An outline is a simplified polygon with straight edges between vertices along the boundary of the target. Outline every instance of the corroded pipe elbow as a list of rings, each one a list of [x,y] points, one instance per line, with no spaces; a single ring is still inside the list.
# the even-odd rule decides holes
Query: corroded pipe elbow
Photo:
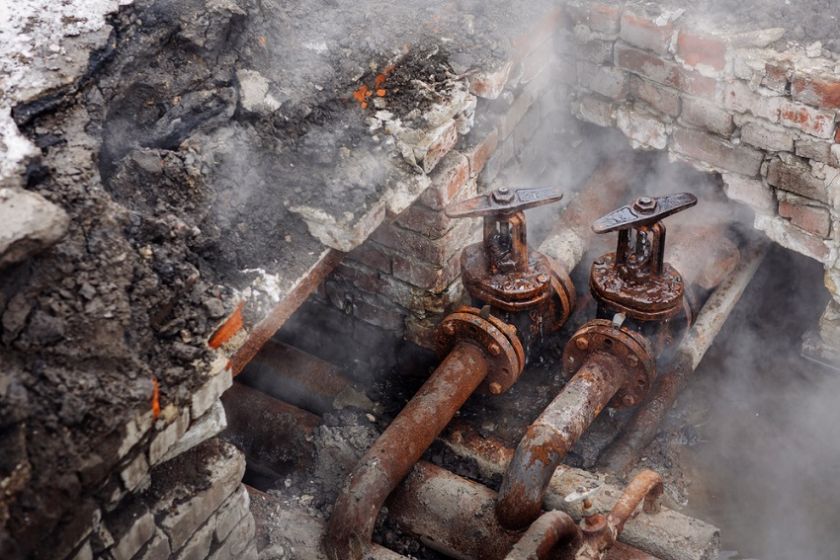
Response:
[[[500,523],[509,530],[524,529],[538,517],[542,508],[542,499],[554,471],[574,444],[624,383],[625,371],[618,359],[606,353],[596,353],[591,356],[527,431],[517,448],[505,474],[498,496],[496,511]]]
[[[547,560],[558,544],[580,540],[580,532],[576,523],[567,513],[556,510],[552,510],[543,514],[535,521],[531,525],[508,554],[504,560]]]

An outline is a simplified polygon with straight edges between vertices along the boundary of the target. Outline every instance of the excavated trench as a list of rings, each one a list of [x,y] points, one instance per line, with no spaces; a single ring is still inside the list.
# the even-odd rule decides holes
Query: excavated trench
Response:
[[[564,511],[531,526],[560,541],[566,558],[579,546],[618,539],[606,559],[833,558],[839,544],[834,533],[840,454],[834,436],[838,332],[836,182],[840,176],[837,21],[828,1],[751,3],[717,0],[700,9],[681,0],[653,2],[435,0],[418,7],[387,1],[158,0],[44,3],[25,0],[0,28],[0,390],[0,557],[121,560],[258,558],[351,560],[337,537],[342,526],[372,558],[503,558],[522,533],[502,526],[498,507],[520,483],[534,506],[534,472],[507,466],[528,452],[531,464],[560,466],[536,503]],[[645,263],[668,232],[664,256],[685,278],[685,305],[663,295],[673,284],[640,294],[643,310],[604,297],[631,276],[657,282],[669,269],[609,271],[598,289],[590,266],[616,247],[617,230],[595,225],[597,218],[625,205],[637,220],[613,215]],[[393,456],[365,456],[442,364],[442,339],[456,350],[434,397],[441,407],[412,406],[410,435],[382,445],[397,455],[417,455],[403,474]],[[662,511],[629,500],[624,517],[603,517],[643,467],[664,480]],[[528,429],[567,387],[576,392],[556,415],[546,445]],[[585,373],[605,386],[596,390],[568,383],[591,345],[601,352]],[[351,504],[378,500],[346,487],[355,469],[362,489],[389,499],[365,519]],[[503,307],[519,288],[550,300],[522,314]],[[698,197],[655,223],[643,217],[681,191]],[[511,259],[527,243],[515,234],[528,207],[527,245],[552,259]],[[476,305],[453,326],[441,326],[463,303]],[[460,258],[483,234],[482,258]],[[471,378],[476,395],[453,382]],[[485,302],[473,289],[497,289]]]

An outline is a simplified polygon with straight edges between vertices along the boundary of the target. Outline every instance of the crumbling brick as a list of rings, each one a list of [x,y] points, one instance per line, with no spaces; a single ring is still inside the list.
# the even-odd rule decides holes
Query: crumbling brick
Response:
[[[442,209],[450,203],[467,182],[469,175],[469,163],[465,155],[455,152],[450,152],[441,162],[440,167],[436,169],[432,175],[432,183],[422,194],[419,199],[427,206],[436,210]]]
[[[788,129],[770,124],[751,119],[741,124],[741,139],[750,145],[771,151],[785,151],[792,152],[794,148],[794,134]]]
[[[463,150],[464,155],[466,156],[469,163],[469,176],[474,179],[482,171],[488,160],[498,146],[498,132],[495,128],[487,134],[478,143],[467,149]]]
[[[657,117],[631,107],[623,106],[616,111],[616,125],[631,141],[635,147],[663,149],[667,146],[668,138],[666,127],[662,121]]]
[[[682,112],[679,119],[686,124],[703,128],[712,132],[728,137],[734,129],[733,118],[731,114],[712,103],[704,100],[690,97],[685,97],[682,101]]]
[[[673,89],[665,87],[640,77],[633,75],[630,81],[630,92],[634,97],[647,103],[654,109],[672,117],[676,117],[680,112],[680,101],[679,94]]]
[[[620,28],[620,21],[622,9],[620,4],[600,2],[592,2],[589,7],[587,23],[592,30],[596,32],[611,35],[618,33]]]
[[[682,28],[677,35],[676,55],[683,64],[704,74],[718,75],[725,68],[727,47],[724,39],[713,35],[693,31]]]
[[[835,131],[835,114],[832,112],[813,108],[803,104],[790,101],[782,101],[779,105],[779,122],[783,125],[796,128],[814,136],[827,139],[832,137]]]
[[[670,22],[660,25],[646,16],[630,12],[624,12],[621,17],[621,27],[619,35],[621,39],[633,46],[663,54],[668,52],[674,32],[673,26]]]
[[[806,203],[800,203],[795,200],[784,198],[779,201],[778,210],[779,215],[784,218],[789,219],[792,224],[810,233],[826,238],[829,236],[831,228],[831,220],[829,210],[823,206]]]
[[[474,74],[469,78],[470,93],[486,99],[496,99],[504,90],[508,80],[513,65],[512,61],[507,61],[497,68],[492,70],[481,71]]]
[[[794,100],[824,109],[840,109],[840,80],[835,76],[813,76],[805,74],[796,74],[791,83],[791,94]]]
[[[768,165],[767,180],[770,185],[820,202],[827,203],[827,196],[824,181],[814,176],[807,163],[794,161],[789,163],[776,158]]]
[[[748,176],[754,176],[758,174],[763,158],[763,154],[757,150],[743,145],[737,146],[719,137],[696,130],[677,128],[673,134],[673,146],[674,151],[695,160],[706,163],[720,169]]]
[[[795,141],[795,154],[800,157],[813,160],[824,163],[831,163],[831,150],[832,144],[828,141],[819,140],[812,138],[800,138]]]
[[[673,62],[665,60],[652,53],[622,45],[616,45],[615,50],[616,65],[658,83],[699,97],[715,98],[717,90],[717,82],[713,79],[683,68]]]
[[[614,105],[607,101],[598,98],[593,95],[582,96],[579,103],[573,108],[577,117],[585,121],[604,127],[608,127],[613,125],[613,115]]]
[[[730,173],[724,173],[722,176],[724,183],[724,189],[727,196],[731,199],[746,204],[758,212],[767,213],[775,213],[776,209],[776,201],[773,195],[772,189],[764,184],[761,180]]]
[[[623,99],[626,95],[628,91],[628,74],[615,67],[598,65],[583,61],[578,62],[577,72],[580,85],[605,97],[616,100]]]

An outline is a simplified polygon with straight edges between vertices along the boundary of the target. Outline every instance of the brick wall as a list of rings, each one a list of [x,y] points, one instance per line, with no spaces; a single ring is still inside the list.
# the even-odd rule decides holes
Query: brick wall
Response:
[[[213,369],[207,372],[205,381],[191,396],[185,406],[167,405],[155,418],[151,410],[140,413],[94,454],[89,465],[81,473],[83,484],[96,487],[93,496],[85,498],[79,506],[75,521],[59,529],[59,549],[51,551],[52,557],[76,560],[166,560],[170,559],[223,560],[230,558],[257,558],[254,540],[254,521],[249,509],[249,497],[241,482],[245,467],[244,455],[236,448],[216,437],[227,425],[220,396],[232,383],[231,375],[224,367],[226,359],[219,359]],[[120,466],[110,474],[97,468],[108,454],[116,454]]]
[[[365,320],[423,342],[440,314],[461,296],[457,256],[463,246],[477,238],[476,224],[449,221],[440,211],[447,202],[486,191],[495,180],[504,180],[513,167],[545,165],[544,161],[528,161],[530,140],[538,144],[540,128],[556,112],[570,112],[581,121],[620,130],[635,149],[666,151],[673,159],[686,161],[703,170],[721,174],[728,198],[747,205],[755,212],[754,226],[779,244],[817,260],[826,266],[826,286],[840,302],[840,275],[834,263],[838,246],[837,194],[840,183],[840,130],[835,125],[840,104],[840,71],[835,62],[795,46],[779,51],[779,30],[721,33],[715,27],[693,21],[689,13],[675,20],[667,13],[646,12],[636,4],[578,0],[536,22],[533,32],[519,44],[516,56],[470,78],[469,92],[478,98],[475,110],[476,129],[461,136],[431,175],[432,185],[419,201],[352,253],[326,287],[329,300]]]

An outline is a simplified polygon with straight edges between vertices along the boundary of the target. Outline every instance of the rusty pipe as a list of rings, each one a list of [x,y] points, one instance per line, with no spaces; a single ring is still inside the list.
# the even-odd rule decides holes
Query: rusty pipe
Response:
[[[505,558],[505,560],[548,560],[552,551],[562,543],[569,543],[580,539],[580,532],[574,520],[566,513],[556,510],[552,510],[541,515],[526,531]]]
[[[575,560],[603,560],[608,550],[612,547],[623,530],[625,524],[635,513],[640,503],[644,502],[643,510],[648,514],[658,513],[660,509],[659,501],[663,492],[663,485],[661,477],[653,471],[647,469],[638,473],[628,485],[607,515],[597,514],[586,517],[582,525],[583,543],[575,553]]]
[[[505,560],[522,536],[521,532],[507,530],[499,524],[494,511],[496,495],[491,489],[427,462],[420,461],[388,500],[389,519],[395,522],[405,531],[418,537],[426,546],[456,560]],[[655,557],[629,546],[617,544],[610,551],[607,558],[611,560],[659,560]],[[570,544],[577,545],[581,542],[577,540]]]
[[[718,334],[756,272],[767,251],[767,243],[756,240],[745,249],[738,265],[732,274],[715,289],[702,308],[694,324],[683,338],[668,369],[657,380],[647,400],[618,436],[602,454],[598,464],[604,469],[625,477],[643,449],[653,440],[662,421],[675,402],[678,395]]]
[[[350,476],[338,498],[330,519],[325,544],[328,556],[335,560],[360,560],[370,545],[377,515],[388,496],[407,474],[468,398],[478,387],[486,377],[489,367],[483,350],[473,343],[460,341],[453,349],[412,399],[365,454]]]
[[[510,529],[523,529],[539,516],[542,506],[542,499],[554,471],[574,444],[623,385],[625,381],[626,370],[616,357],[598,351],[590,357],[537,419],[529,428],[517,448],[505,474],[499,493],[496,511],[502,525]]]

